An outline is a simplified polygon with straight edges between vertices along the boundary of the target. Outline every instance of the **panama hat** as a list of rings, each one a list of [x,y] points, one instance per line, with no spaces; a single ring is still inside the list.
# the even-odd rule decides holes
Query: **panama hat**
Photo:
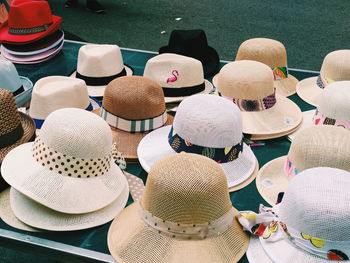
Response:
[[[47,117],[34,143],[28,143],[17,147],[7,154],[2,163],[1,172],[6,182],[20,192],[35,201],[47,207],[62,213],[77,214],[93,212],[110,204],[119,197],[125,186],[126,179],[119,167],[114,163],[113,154],[112,134],[108,125],[104,120],[92,113],[81,109],[71,108],[55,110]],[[19,159],[22,165],[17,165]]]
[[[350,50],[338,50],[330,53],[324,58],[319,76],[307,78],[299,82],[297,86],[297,92],[298,96],[306,102],[316,107],[318,106],[320,96],[326,86],[333,82],[339,81],[350,80]]]
[[[160,48],[158,53],[173,53],[190,57],[194,58],[202,62],[205,77],[206,76],[211,76],[218,72],[220,63],[218,54],[216,50],[208,45],[207,39],[206,35],[204,31],[200,29],[193,30],[172,30],[169,40],[169,44]]]
[[[298,80],[288,72],[287,54],[285,46],[280,42],[272,39],[264,38],[254,38],[245,41],[241,44],[237,52],[236,59],[234,60],[251,60],[258,61],[265,64],[271,68],[274,74],[274,85],[276,89],[276,93],[283,96],[288,96],[293,95],[296,91],[296,87]]]
[[[185,97],[196,94],[203,93],[208,93],[213,89],[213,85],[209,81],[204,79],[203,69],[200,61],[193,58],[175,54],[165,53],[155,56],[147,61],[143,75],[159,83],[163,88],[166,103],[182,101]]]
[[[155,164],[149,174],[142,200],[134,203],[122,211],[112,223],[108,232],[108,249],[117,262],[123,263],[154,262],[161,263],[184,262],[237,262],[244,254],[248,245],[248,238],[236,220],[237,210],[232,206],[227,189],[227,184],[224,172],[220,166],[208,158],[194,154],[183,153],[164,158]]]
[[[104,93],[104,90],[108,83],[119,77],[133,75],[133,68],[123,64],[123,58],[119,46],[115,45],[105,45],[90,44],[83,46],[79,49],[77,67],[76,71],[72,73],[72,77],[83,79],[86,83],[89,95],[95,97],[102,97]]]
[[[228,182],[228,186],[237,190],[243,187],[241,184],[247,181],[251,182],[255,176],[255,170],[258,164],[255,156],[251,149],[242,140],[242,121],[240,112],[237,106],[233,103],[225,99],[218,96],[199,94],[185,99],[179,106],[175,116],[173,125],[164,127],[152,132],[143,138],[138,147],[137,152],[140,163],[145,170],[149,172],[154,163],[163,157],[182,152],[197,153],[208,157],[218,162],[225,172]]]
[[[48,1],[15,0],[11,3],[11,7],[9,11],[8,20],[3,23],[0,28],[0,43],[9,43],[16,44],[29,43],[35,41],[53,33],[58,30],[62,23],[62,18],[57,16],[52,15]]]
[[[61,76],[50,76],[39,79],[35,84],[32,93],[32,98],[29,110],[29,115],[34,119],[37,129],[40,129],[43,123],[49,114],[56,110],[64,108],[79,108],[91,111],[100,107],[100,103],[96,99],[89,98],[86,85],[83,80]]]
[[[145,135],[151,131],[172,123],[173,119],[173,115],[167,114],[164,99],[164,95],[162,89],[159,84],[147,78],[139,76],[126,76],[114,80],[109,83],[105,90],[101,109],[94,112],[100,115],[110,126],[112,130],[113,140],[117,143],[118,149],[128,161],[137,160],[137,147],[140,141]]]
[[[324,263],[334,261],[343,261],[348,262],[350,253],[349,238],[350,234],[348,225],[349,219],[350,196],[348,190],[350,186],[350,172],[334,168],[324,167],[316,167],[301,172],[302,176],[295,177],[289,184],[281,203],[271,208],[260,206],[259,215],[249,211],[242,211],[239,217],[239,221],[247,231],[251,232],[258,236],[263,249],[268,256],[273,262],[288,263],[296,262],[317,263]]]
[[[350,164],[349,160],[350,152],[350,132],[344,129],[336,127],[323,125],[306,128],[297,134],[292,142],[290,149],[287,156],[283,156],[266,163],[259,171],[256,180],[257,188],[262,197],[270,204],[275,204],[279,192],[283,192],[286,188],[290,179],[305,169],[322,166],[337,168],[350,171]]]
[[[293,131],[302,121],[302,114],[298,106],[288,98],[275,93],[274,81],[273,74],[270,68],[261,62],[245,60],[230,62],[223,67],[217,77],[214,81],[214,85],[222,96],[226,97],[237,104],[242,112],[243,126],[243,133],[255,135],[260,135],[260,139],[264,139],[263,134],[268,138],[274,138],[283,136]]]

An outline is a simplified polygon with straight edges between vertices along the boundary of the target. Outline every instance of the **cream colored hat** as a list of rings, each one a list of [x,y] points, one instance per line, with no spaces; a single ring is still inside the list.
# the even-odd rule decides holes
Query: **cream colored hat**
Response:
[[[227,189],[227,184],[224,172],[220,166],[208,158],[194,154],[182,153],[164,158],[155,164],[149,174],[142,200],[134,203],[122,211],[112,223],[108,233],[108,249],[118,263],[137,263],[142,262],[153,263],[167,263],[180,262],[187,263],[200,262],[204,263],[209,262],[231,263],[236,262],[243,256],[248,245],[248,238],[236,220],[237,210],[232,206]]]
[[[271,68],[274,74],[274,85],[276,89],[276,93],[283,96],[288,96],[293,95],[296,91],[296,87],[298,80],[288,72],[287,54],[285,46],[280,42],[276,40],[265,38],[254,38],[245,41],[241,44],[237,52],[235,61],[242,60],[251,60],[258,61],[265,64]]]
[[[259,136],[259,139],[272,138],[280,137],[293,131],[302,121],[302,114],[298,106],[289,99],[280,95],[275,93],[274,81],[273,74],[270,68],[261,62],[245,60],[228,63],[223,67],[218,75],[214,84],[222,96],[232,100],[233,99],[240,109],[242,114],[243,124],[243,133]]]
[[[297,92],[299,96],[306,102],[316,107],[318,106],[319,102],[319,98],[324,88],[328,85],[333,82],[339,81],[350,80],[350,50],[338,50],[330,53],[324,58],[319,77],[313,77],[305,79],[299,82],[297,86]]]
[[[149,78],[159,83],[163,88],[166,103],[182,101],[184,98],[194,94],[203,93],[209,93],[213,88],[212,84],[208,80],[204,79],[204,74],[202,64],[199,60],[185,56],[171,53],[166,53],[155,56],[147,61],[144,72],[144,76]]]
[[[77,214],[93,212],[110,204],[118,198],[126,186],[126,179],[119,167],[114,163],[112,137],[111,131],[107,123],[97,115],[81,109],[71,108],[56,110],[48,116],[43,125],[40,134],[33,143],[22,144],[11,151],[5,157],[1,166],[1,173],[6,182],[17,190],[31,199],[51,209],[64,213]]]
[[[37,129],[40,129],[47,116],[53,111],[64,108],[79,108],[91,111],[100,107],[99,101],[89,98],[86,85],[83,80],[60,76],[49,76],[41,79],[36,82],[33,89],[31,102],[29,111],[29,115],[34,119]]]
[[[267,163],[260,169],[256,179],[257,188],[262,197],[270,204],[276,204],[278,193],[285,191],[290,179],[302,171],[309,168],[323,166],[337,168],[350,171],[350,164],[349,160],[350,152],[350,132],[344,129],[336,127],[321,125],[307,128],[299,132],[293,141],[287,156],[282,156]]]
[[[255,156],[249,146],[242,142],[242,120],[240,112],[237,106],[226,99],[217,96],[205,94],[198,94],[186,98],[179,106],[172,126],[166,126],[150,133],[142,139],[138,147],[137,152],[140,163],[145,170],[149,172],[154,164],[160,159],[167,156],[182,152],[194,153],[206,156],[218,162],[225,172],[230,190],[237,190],[242,188],[254,179],[257,166],[257,161]]]
[[[95,97],[102,97],[104,93],[104,90],[107,84],[114,79],[122,76],[133,75],[133,69],[125,64],[124,66],[122,55],[119,46],[115,45],[105,45],[90,44],[80,47],[78,55],[77,69],[71,76],[84,80],[87,86],[89,95]]]

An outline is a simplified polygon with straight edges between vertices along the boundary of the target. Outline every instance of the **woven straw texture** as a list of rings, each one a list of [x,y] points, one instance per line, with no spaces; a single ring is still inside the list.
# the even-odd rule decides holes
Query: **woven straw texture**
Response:
[[[199,224],[214,220],[222,216],[232,207],[227,190],[227,185],[223,171],[214,161],[199,155],[182,153],[160,160],[153,168],[149,175],[142,201],[142,207],[160,218],[177,223]],[[248,244],[248,238],[235,219],[232,226],[223,233],[217,236],[201,240],[182,240],[163,235],[153,231],[143,223],[139,217],[138,212],[139,203],[135,203],[123,211],[113,222],[108,233],[108,244],[110,252],[118,262],[237,262],[244,254]],[[126,227],[132,224],[134,228]]]

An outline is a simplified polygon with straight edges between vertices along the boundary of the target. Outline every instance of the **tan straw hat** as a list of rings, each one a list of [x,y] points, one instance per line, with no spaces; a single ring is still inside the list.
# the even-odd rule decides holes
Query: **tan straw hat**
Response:
[[[229,196],[225,174],[220,166],[208,158],[194,154],[182,153],[164,158],[155,164],[149,174],[142,200],[134,203],[122,211],[112,223],[108,233],[108,247],[113,257],[120,263],[134,263],[145,262],[149,263],[196,262],[212,262],[229,263],[237,262],[244,254],[248,245],[248,238],[235,218],[237,211],[232,205]]]
[[[149,78],[159,83],[163,88],[166,103],[182,101],[185,97],[192,95],[201,93],[208,94],[213,89],[213,85],[208,80],[204,79],[204,74],[202,64],[199,60],[189,57],[171,53],[166,53],[155,56],[147,61],[144,72],[144,76]]]
[[[54,210],[64,213],[77,214],[93,212],[110,204],[118,198],[127,186],[125,177],[120,169],[114,162],[115,150],[112,143],[112,135],[108,124],[97,115],[81,109],[71,108],[66,108],[55,111],[48,116],[43,125],[40,134],[33,143],[27,143],[19,146],[12,150],[4,159],[1,168],[1,172],[7,183],[23,194],[35,201]]]
[[[288,96],[293,95],[296,91],[296,87],[298,80],[288,72],[287,54],[285,46],[280,42],[276,40],[265,38],[254,38],[245,41],[241,44],[237,52],[236,59],[234,60],[251,60],[258,61],[265,64],[271,68],[274,74],[274,85],[276,88],[276,93],[283,96]]]
[[[324,88],[328,85],[333,82],[339,81],[350,80],[350,50],[338,50],[330,53],[324,58],[319,77],[313,77],[307,78],[299,82],[297,86],[297,94],[306,102],[316,107],[318,106],[319,102],[319,98]]]
[[[228,63],[222,68],[214,84],[222,96],[234,101],[242,111],[243,127],[243,133],[255,135],[260,135],[259,139],[280,137],[293,131],[301,122],[302,118],[302,114],[298,106],[288,98],[275,93],[274,81],[273,74],[270,68],[261,62],[245,60]]]
[[[260,169],[256,179],[257,188],[262,197],[270,204],[276,204],[278,193],[285,191],[290,179],[305,169],[322,166],[328,167],[332,167],[350,171],[350,164],[349,160],[350,152],[350,132],[344,129],[338,127],[321,125],[307,128],[299,132],[293,141],[287,156],[282,156],[267,163]]]
[[[94,111],[97,113],[111,126],[113,138],[117,145],[118,149],[127,160],[137,160],[137,147],[142,138],[151,131],[172,123],[173,119],[173,115],[167,114],[164,99],[164,95],[162,89],[158,83],[147,78],[139,76],[125,76],[117,79],[109,83],[105,91],[101,110]]]
[[[104,93],[104,90],[108,83],[114,79],[122,76],[133,75],[133,69],[125,64],[124,66],[122,55],[119,46],[115,45],[98,44],[90,44],[83,46],[79,49],[77,67],[76,71],[72,73],[72,77],[80,78],[85,81],[87,86],[89,95],[95,97],[102,97]]]

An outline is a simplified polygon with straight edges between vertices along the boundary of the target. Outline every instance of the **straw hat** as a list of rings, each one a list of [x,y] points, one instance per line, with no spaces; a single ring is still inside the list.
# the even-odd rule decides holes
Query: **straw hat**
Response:
[[[194,94],[204,93],[208,93],[213,89],[213,85],[208,80],[204,79],[204,75],[202,65],[200,61],[190,57],[169,53],[166,53],[155,56],[147,61],[144,71],[144,76],[149,78],[159,83],[163,88],[166,103],[182,101],[184,98]]]
[[[41,204],[59,212],[75,214],[86,213],[98,210],[110,204],[118,198],[125,187],[126,179],[119,167],[112,160],[113,148],[111,131],[107,123],[96,115],[85,110],[73,108],[67,108],[54,111],[49,115],[42,126],[40,134],[33,143],[24,144],[13,149],[4,159],[1,168],[1,172],[7,183],[26,196]],[[21,165],[18,165],[19,159]]]
[[[221,97],[212,95],[200,94],[185,99],[179,106],[172,126],[167,126],[152,132],[143,138],[138,147],[137,152],[140,163],[145,170],[149,172],[154,163],[163,157],[182,152],[197,153],[208,157],[218,162],[225,172],[228,182],[228,186],[233,190],[237,190],[243,187],[241,184],[247,181],[251,182],[255,176],[254,172],[258,164],[255,156],[249,146],[242,142],[242,121],[240,112],[237,106],[233,103]]]
[[[27,77],[19,76],[17,71],[15,67],[12,62],[4,60],[5,59],[0,59],[0,78],[2,83],[1,87],[12,92],[15,97],[16,102],[18,107],[22,106],[30,101],[33,85],[33,84]]]
[[[32,98],[29,111],[29,115],[34,119],[37,129],[40,129],[47,116],[54,111],[63,108],[79,108],[91,111],[100,107],[100,103],[96,100],[89,98],[87,88],[85,83],[83,80],[60,76],[51,76],[42,78],[35,83],[32,94]]]
[[[298,80],[288,72],[287,53],[284,45],[280,42],[272,39],[264,38],[254,38],[245,41],[241,44],[237,52],[235,61],[242,60],[251,60],[258,61],[265,64],[270,67],[273,71],[274,75],[274,85],[276,88],[276,93],[283,96],[288,96],[293,95],[296,91],[296,87]]]
[[[298,132],[292,143],[287,156],[282,156],[267,163],[260,169],[256,179],[257,188],[262,197],[270,204],[275,204],[279,192],[283,192],[286,188],[290,180],[301,171],[309,168],[323,166],[337,168],[350,171],[350,164],[349,160],[350,152],[350,132],[344,129],[336,127],[323,125],[319,126],[310,127]]]
[[[256,61],[243,60],[229,63],[224,66],[214,81],[214,84],[223,97],[227,97],[231,100],[234,98],[242,112],[243,126],[243,133],[255,135],[260,135],[260,140],[265,138],[261,136],[264,135],[268,138],[273,138],[280,137],[289,133],[301,123],[302,119],[302,114],[298,106],[289,99],[280,95],[275,93],[274,81],[273,74],[270,68],[264,64]]]
[[[316,107],[318,106],[319,102],[319,98],[322,93],[324,88],[328,85],[333,82],[339,81],[350,80],[350,50],[338,50],[330,53],[324,58],[319,77],[313,77],[307,78],[299,82],[297,86],[297,92],[299,96],[306,102]]]
[[[157,129],[163,126],[172,124],[173,119],[172,115],[167,114],[164,99],[164,95],[162,89],[159,84],[147,78],[139,76],[126,76],[114,80],[106,87],[102,103],[102,108],[94,111],[107,121],[112,130],[113,139],[116,143],[119,150],[127,160],[137,160],[137,147],[142,138],[150,131]]]
[[[79,49],[77,67],[76,71],[72,73],[72,77],[83,79],[86,83],[89,95],[95,97],[102,97],[105,89],[108,83],[117,78],[128,75],[133,75],[133,69],[123,63],[123,59],[120,48],[116,45],[105,45],[90,44],[83,46]]]
[[[225,175],[220,166],[208,158],[194,154],[183,153],[164,158],[155,164],[149,174],[142,200],[134,203],[122,211],[112,223],[108,233],[108,249],[117,262],[123,263],[154,262],[161,263],[184,262],[237,262],[244,254],[248,245],[248,238],[236,220],[237,211],[232,205],[229,197]]]

